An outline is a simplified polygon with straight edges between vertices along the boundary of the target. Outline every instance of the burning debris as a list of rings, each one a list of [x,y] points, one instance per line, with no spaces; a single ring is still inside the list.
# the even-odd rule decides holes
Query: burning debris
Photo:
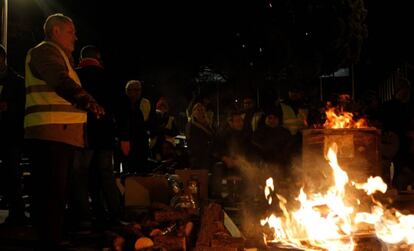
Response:
[[[414,245],[414,215],[405,215],[394,209],[389,209],[380,202],[374,198],[373,194],[377,192],[386,193],[387,186],[380,177],[370,177],[366,183],[360,184],[350,182],[347,174],[339,165],[337,159],[337,146],[334,145],[328,149],[327,157],[333,173],[334,184],[325,192],[306,194],[303,188],[299,191],[299,195],[296,199],[299,203],[299,209],[289,210],[288,201],[282,196],[276,193],[272,177],[267,180],[264,192],[270,206],[277,202],[282,211],[282,215],[273,214],[261,221],[261,225],[269,228],[264,235],[265,243],[278,243],[306,250],[354,251],[361,234],[374,234],[381,242],[392,245],[404,245],[409,248]],[[372,205],[370,212],[359,211],[359,203],[365,198],[355,198],[348,195],[351,189],[365,191],[366,196],[370,196]]]
[[[145,215],[143,219],[138,223],[133,222],[127,225],[116,228],[111,231],[106,233],[109,246],[111,246],[112,250],[120,251],[135,250],[178,250],[183,251],[188,250],[188,246],[193,234],[195,216],[192,211],[174,209],[164,205],[162,209],[151,209],[151,213]]]
[[[369,128],[365,119],[361,118],[356,121],[354,119],[354,114],[350,112],[346,112],[341,109],[340,109],[333,107],[325,111],[326,116],[326,120],[323,126],[326,128],[336,129],[341,128]]]

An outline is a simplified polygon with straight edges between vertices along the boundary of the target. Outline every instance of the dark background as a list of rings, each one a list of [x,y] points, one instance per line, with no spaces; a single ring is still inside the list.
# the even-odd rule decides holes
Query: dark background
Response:
[[[238,1],[232,0],[214,1],[138,1],[12,0],[9,4],[9,63],[22,74],[24,70],[24,58],[27,50],[43,39],[42,24],[49,14],[60,12],[72,17],[77,28],[78,42],[74,56],[77,60],[81,46],[94,44],[101,48],[105,65],[115,76],[115,84],[121,90],[128,79],[136,78],[144,81],[147,94],[156,97],[160,95],[173,96],[178,104],[185,104],[195,92],[214,91],[221,87],[221,95],[234,96],[260,91],[263,97],[282,95],[290,84],[299,84],[312,91],[319,85],[319,76],[331,73],[342,67],[352,67],[357,95],[363,95],[367,89],[375,89],[403,64],[409,67],[413,60],[413,40],[410,27],[413,17],[408,1],[387,1],[360,0],[338,1],[298,0],[294,1],[282,0],[275,1],[263,0]],[[330,81],[348,91],[351,80],[336,80]]]

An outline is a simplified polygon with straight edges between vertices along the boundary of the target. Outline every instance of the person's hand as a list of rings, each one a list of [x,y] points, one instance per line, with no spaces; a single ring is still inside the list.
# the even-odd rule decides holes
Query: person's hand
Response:
[[[7,111],[8,107],[7,102],[3,101],[1,101],[0,104],[0,112]]]
[[[130,152],[130,142],[128,141],[120,141],[120,146],[122,153],[126,156],[128,156]]]
[[[94,114],[97,119],[98,119],[104,115],[105,113],[104,108],[102,107],[98,104],[94,102],[91,102],[88,107],[88,110]]]

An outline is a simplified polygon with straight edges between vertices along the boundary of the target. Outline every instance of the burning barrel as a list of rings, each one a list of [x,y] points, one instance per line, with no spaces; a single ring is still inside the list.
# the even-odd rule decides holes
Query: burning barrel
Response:
[[[380,130],[373,128],[340,128],[338,129],[309,129],[303,131],[303,168],[310,177],[321,174],[325,170],[329,170],[329,165],[324,157],[329,147],[335,142],[338,147],[338,151],[337,156],[339,164],[348,174],[351,180],[358,182],[364,181],[371,176],[383,176],[381,165],[380,143],[381,144]]]

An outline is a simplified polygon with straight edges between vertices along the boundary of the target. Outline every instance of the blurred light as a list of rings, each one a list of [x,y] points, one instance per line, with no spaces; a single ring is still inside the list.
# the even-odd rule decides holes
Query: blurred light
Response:
[[[264,51],[263,50],[262,48],[259,48],[259,51],[260,53]]]
[[[242,48],[245,48],[247,46],[244,44],[242,44]]]

